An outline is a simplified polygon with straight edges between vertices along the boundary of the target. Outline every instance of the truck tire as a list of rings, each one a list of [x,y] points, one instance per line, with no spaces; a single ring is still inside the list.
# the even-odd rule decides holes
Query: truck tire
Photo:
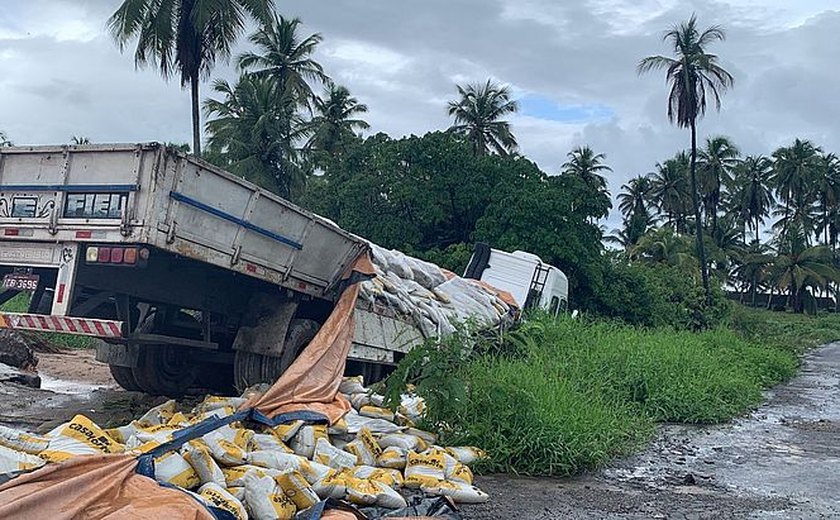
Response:
[[[114,365],[108,365],[113,378],[122,389],[129,391],[140,391],[142,390],[135,379],[132,368]]]
[[[266,356],[238,350],[235,354],[234,369],[234,379],[237,390],[242,391],[249,387],[259,383],[274,383],[294,361],[306,346],[310,343],[317,333],[320,327],[316,321],[307,319],[292,319],[287,331],[281,356]]]
[[[170,397],[182,397],[194,384],[199,374],[199,366],[192,362],[186,348],[175,345],[147,345],[142,350],[138,367],[133,369],[132,373],[138,385],[145,393]]]
[[[138,366],[132,369],[132,374],[135,381],[140,390],[151,395],[161,395],[169,397],[179,397],[184,395],[195,383],[198,378],[200,366],[194,363],[190,357],[187,348],[175,345],[159,345],[155,344],[141,347]],[[150,313],[137,329],[146,332],[150,331],[165,334],[171,331],[163,330],[157,330],[154,325],[154,313]],[[183,312],[179,312],[180,320],[195,319]]]

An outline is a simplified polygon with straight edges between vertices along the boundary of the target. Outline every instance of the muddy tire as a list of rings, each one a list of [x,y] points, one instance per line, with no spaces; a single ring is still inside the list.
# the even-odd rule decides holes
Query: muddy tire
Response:
[[[260,355],[238,350],[235,354],[234,369],[234,380],[237,390],[242,391],[251,386],[260,383],[274,383],[294,361],[306,346],[310,343],[317,333],[320,326],[315,320],[303,319],[293,319],[290,324],[286,336],[282,353],[280,357]]]
[[[186,348],[169,345],[148,345],[142,351],[139,366],[133,369],[132,373],[139,387],[145,392],[152,395],[161,395],[169,397],[181,397],[193,386],[197,379],[200,367],[192,361]]]
[[[128,391],[141,391],[141,389],[134,377],[133,370],[132,368],[113,365],[109,365],[110,371],[113,378],[118,384],[122,388]]]

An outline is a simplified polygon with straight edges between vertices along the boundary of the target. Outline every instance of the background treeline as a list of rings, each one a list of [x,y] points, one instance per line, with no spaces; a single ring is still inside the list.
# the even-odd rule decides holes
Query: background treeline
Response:
[[[165,77],[177,76],[193,95],[193,128],[198,129],[201,105],[207,118],[204,158],[331,219],[342,226],[381,245],[431,260],[456,272],[462,270],[476,241],[485,241],[500,249],[530,251],[565,271],[570,278],[572,306],[637,324],[703,328],[725,315],[724,289],[739,291],[743,303],[784,305],[796,311],[815,310],[818,296],[835,294],[838,284],[836,249],[840,223],[840,162],[836,156],[802,139],[764,156],[742,156],[736,144],[724,137],[711,137],[697,144],[697,120],[733,83],[733,78],[704,47],[725,37],[718,25],[700,31],[694,18],[667,31],[664,39],[673,45],[674,57],[652,56],[641,60],[638,71],[664,70],[669,84],[668,115],[676,125],[691,129],[692,148],[656,164],[652,172],[633,178],[616,194],[624,225],[609,234],[598,224],[611,210],[606,157],[584,145],[568,152],[567,161],[544,172],[520,153],[508,117],[520,109],[507,87],[491,81],[456,86],[449,106],[441,106],[453,119],[449,129],[396,139],[379,132],[364,138],[366,106],[345,87],[335,83],[314,56],[324,37],[306,32],[301,21],[278,15],[271,0],[225,1],[215,8],[176,1],[177,9],[162,9],[155,1],[124,2],[108,24],[121,49],[136,38],[135,62],[156,65]],[[249,38],[249,51],[233,57],[240,75],[236,81],[215,80],[210,97],[199,103],[199,79],[208,76],[217,60],[227,58],[248,17],[260,27]],[[193,151],[200,153],[200,132],[194,131]],[[73,137],[75,143],[89,142],[87,138]],[[10,144],[1,133],[0,144]]]

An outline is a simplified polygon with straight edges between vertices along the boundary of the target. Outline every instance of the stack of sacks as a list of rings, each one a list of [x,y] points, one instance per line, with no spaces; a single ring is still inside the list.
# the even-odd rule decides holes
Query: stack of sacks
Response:
[[[384,305],[411,319],[426,338],[445,336],[455,331],[457,325],[469,319],[474,319],[482,326],[490,327],[510,323],[516,311],[495,294],[478,283],[451,275],[447,277],[438,266],[405,255],[397,251],[389,251],[371,243],[373,261],[376,277],[361,284],[360,297],[363,301]]]
[[[399,489],[417,489],[429,495],[447,496],[457,502],[469,503],[484,502],[489,497],[472,485],[472,474],[467,464],[485,455],[479,449],[467,447],[445,448],[435,445],[436,435],[413,428],[414,422],[422,416],[425,405],[420,397],[405,395],[397,413],[381,407],[383,398],[364,387],[361,377],[343,379],[340,390],[355,406],[346,416],[332,426],[306,424],[300,421],[274,427],[236,422],[221,427],[155,459],[155,475],[158,481],[180,487],[208,505],[223,509],[239,520],[256,519],[290,519],[322,500],[333,498],[359,505],[399,509],[407,506]],[[81,414],[42,437],[0,426],[0,474],[12,474],[35,469],[47,463],[63,461],[78,455],[112,453],[143,454],[172,439],[177,431],[212,417],[222,418],[233,414],[246,399],[209,396],[188,413],[178,411],[176,401],[168,401],[151,409],[140,418],[124,426],[105,430]]]

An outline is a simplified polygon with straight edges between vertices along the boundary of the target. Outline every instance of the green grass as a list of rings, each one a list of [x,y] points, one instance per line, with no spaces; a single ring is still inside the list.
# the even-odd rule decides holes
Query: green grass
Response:
[[[51,347],[61,349],[89,349],[95,347],[95,339],[91,337],[56,333],[37,333],[35,334]],[[1,306],[0,310],[7,312],[24,313],[28,310],[31,294],[22,292]]]
[[[795,348],[784,344],[783,337],[795,342],[798,330],[808,330],[809,341],[819,342],[840,329],[840,320],[817,322],[758,314],[751,316],[752,332],[731,327],[698,333],[660,329],[647,330],[615,323],[535,317],[499,341],[478,340],[466,332],[445,340],[442,347],[428,346],[411,352],[388,382],[389,395],[405,382],[413,382],[429,404],[428,425],[441,431],[446,444],[469,444],[483,447],[491,456],[479,469],[485,471],[561,476],[592,469],[641,446],[655,430],[656,422],[718,423],[746,413],[763,401],[762,391],[795,375],[799,363]],[[786,334],[771,341],[757,341],[757,337],[780,326]]]

